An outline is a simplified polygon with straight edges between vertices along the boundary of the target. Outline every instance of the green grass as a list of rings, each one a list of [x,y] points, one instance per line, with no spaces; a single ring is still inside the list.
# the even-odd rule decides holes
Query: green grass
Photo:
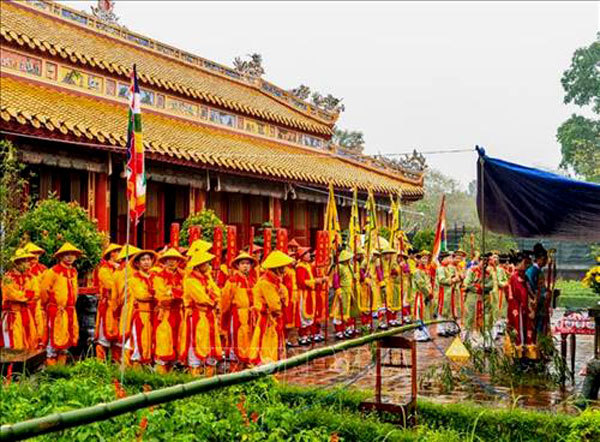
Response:
[[[330,441],[336,437],[344,441],[436,441],[451,442],[467,440],[522,441],[600,441],[600,412],[587,411],[578,416],[488,408],[467,403],[443,405],[420,400],[418,410],[419,428],[404,429],[374,414],[363,414],[358,411],[358,405],[370,395],[365,392],[342,389],[327,390],[284,385],[269,377],[242,385],[225,388],[123,415],[107,420],[40,437],[35,440],[101,441],[133,441],[142,433],[140,422],[148,422],[143,434],[143,440],[206,441],[237,440],[248,441]],[[115,400],[114,376],[118,373],[117,367],[88,360],[73,366],[53,369],[1,387],[0,415],[3,424]],[[149,387],[156,388],[190,380],[188,375],[176,374],[164,377],[145,371],[127,371],[123,385],[129,395]]]

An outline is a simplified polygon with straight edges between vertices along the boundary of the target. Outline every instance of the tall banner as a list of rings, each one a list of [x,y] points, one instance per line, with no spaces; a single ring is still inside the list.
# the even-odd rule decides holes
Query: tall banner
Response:
[[[317,231],[316,239],[315,260],[315,265],[318,267],[328,267],[330,260],[330,239],[329,232],[325,231]]]
[[[135,64],[131,73],[130,98],[128,121],[127,148],[126,176],[127,182],[127,194],[129,209],[129,215],[134,225],[137,225],[141,217],[145,211],[146,199],[146,180],[144,164],[144,150],[142,136],[142,123],[140,105],[141,101]]]
[[[329,183],[329,196],[325,216],[324,229],[329,232],[330,236],[330,245],[341,243],[341,232],[337,210],[334,193],[333,183]]]
[[[189,242],[189,246],[191,246],[193,242],[199,239],[200,239],[201,233],[201,227],[199,226],[190,226],[188,230]]]
[[[358,196],[357,188],[355,187],[353,190],[353,197],[351,209],[351,213],[349,223],[349,230],[348,245],[354,255],[357,251],[358,238],[360,234],[360,221],[359,217]]]
[[[374,250],[378,248],[378,231],[375,199],[371,189],[369,190],[366,208],[367,214],[366,213],[367,220],[365,228],[365,239],[364,239],[367,261],[368,263]]]
[[[400,231],[400,212],[399,207],[400,205],[399,198],[394,198],[394,196],[390,195],[390,201],[392,216],[392,220],[390,230],[390,247],[394,249],[398,250],[400,247],[398,243],[401,232]]]
[[[270,253],[272,249],[272,229],[266,227],[263,231],[263,238],[264,242],[263,247],[263,259],[267,259],[266,258]]]
[[[237,230],[236,226],[227,226],[227,248],[226,263],[229,268],[232,260],[236,257],[238,253],[237,240]]]
[[[249,248],[249,254],[251,254],[252,255],[254,251],[254,244],[255,228],[250,226]]]
[[[440,208],[435,235],[435,237],[432,249],[432,262],[438,262],[440,252],[447,250],[446,234],[445,211],[445,195],[443,195]]]
[[[220,225],[214,228],[213,240],[212,253],[216,256],[213,260],[213,269],[219,269],[221,262],[222,253],[223,247],[223,242],[224,236],[223,229]]]
[[[282,252],[287,254],[288,252],[288,233],[287,229],[282,228],[278,228],[276,232],[276,249],[281,251]]]
[[[180,235],[180,227],[179,223],[172,223],[170,227],[170,247],[174,247],[177,248],[179,247]]]

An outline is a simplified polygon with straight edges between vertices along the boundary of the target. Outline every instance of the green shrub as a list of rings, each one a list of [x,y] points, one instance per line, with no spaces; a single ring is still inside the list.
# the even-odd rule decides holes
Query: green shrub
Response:
[[[52,256],[66,241],[70,242],[84,252],[75,264],[77,269],[82,275],[91,270],[97,265],[101,258],[101,254],[106,238],[97,229],[96,222],[91,220],[85,210],[75,202],[66,203],[51,198],[39,202],[29,211],[24,214],[12,236],[8,238],[8,244],[11,249],[22,246],[28,241],[32,241],[45,250],[45,254],[41,256],[40,261],[47,266],[52,266],[55,262]]]
[[[203,210],[189,215],[187,219],[183,223],[180,236],[180,242],[182,246],[189,246],[189,236],[188,229],[193,226],[199,226],[201,229],[201,238],[212,243],[214,236],[214,228],[218,226],[224,226],[224,224],[212,209],[205,209]]]
[[[64,431],[41,436],[38,440],[104,440],[111,441],[134,440],[142,434],[140,423],[147,418],[147,427],[143,433],[144,440],[200,440],[204,441],[239,440],[255,441],[259,440],[330,441],[334,435],[345,441],[427,441],[452,442],[465,440],[518,441],[537,441],[564,440],[569,442],[598,440],[600,433],[600,412],[589,410],[578,416],[482,407],[471,404],[438,404],[423,400],[418,403],[418,428],[405,430],[374,415],[357,412],[358,405],[371,393],[342,389],[329,390],[283,385],[268,377],[255,381],[213,391]],[[112,382],[119,373],[117,365],[107,365],[94,360],[87,360],[74,366],[53,368],[29,378],[1,387],[0,415],[4,424],[115,400],[115,388]],[[175,373],[162,377],[146,370],[126,370],[124,387],[128,395],[141,391],[149,384],[153,389],[191,380],[190,375]]]

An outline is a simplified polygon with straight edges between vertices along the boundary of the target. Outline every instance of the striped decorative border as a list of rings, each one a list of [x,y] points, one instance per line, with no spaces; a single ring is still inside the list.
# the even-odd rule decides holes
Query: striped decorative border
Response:
[[[220,64],[186,52],[133,32],[122,27],[108,24],[82,11],[77,11],[48,0],[27,0],[18,2],[19,5],[28,6],[59,18],[110,36],[140,47],[174,59],[228,79],[252,86],[275,99],[327,124],[331,124],[338,120],[339,113],[329,113],[294,97],[291,93],[265,80],[241,74],[233,69]]]

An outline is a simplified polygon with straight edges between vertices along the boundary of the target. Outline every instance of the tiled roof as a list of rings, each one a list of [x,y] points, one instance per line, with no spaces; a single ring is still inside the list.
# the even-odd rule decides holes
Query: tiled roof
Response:
[[[331,181],[336,187],[349,188],[356,186],[363,191],[371,187],[377,192],[395,194],[401,190],[405,200],[419,199],[424,194],[421,183],[403,179],[358,165],[325,152],[301,148],[212,128],[183,120],[146,111],[143,115],[143,134],[145,147],[155,158],[167,160],[182,160],[191,166],[204,167],[297,182],[326,185]],[[85,141],[124,149],[126,141],[127,107],[112,102],[83,95],[79,95],[4,75],[0,80],[2,93],[0,111],[1,123],[14,121],[45,131],[52,132],[53,136],[73,136]]]
[[[69,22],[56,18],[16,5],[11,2],[1,1],[0,6],[1,17],[0,28],[1,39],[54,56],[68,59],[73,63],[102,70],[117,76],[126,77],[133,63],[137,65],[140,80],[148,85],[161,88],[245,114],[271,121],[305,131],[327,135],[332,133],[331,124],[325,124],[263,93],[258,87],[245,84],[219,76],[151,51],[135,47],[113,38],[89,31]]]

